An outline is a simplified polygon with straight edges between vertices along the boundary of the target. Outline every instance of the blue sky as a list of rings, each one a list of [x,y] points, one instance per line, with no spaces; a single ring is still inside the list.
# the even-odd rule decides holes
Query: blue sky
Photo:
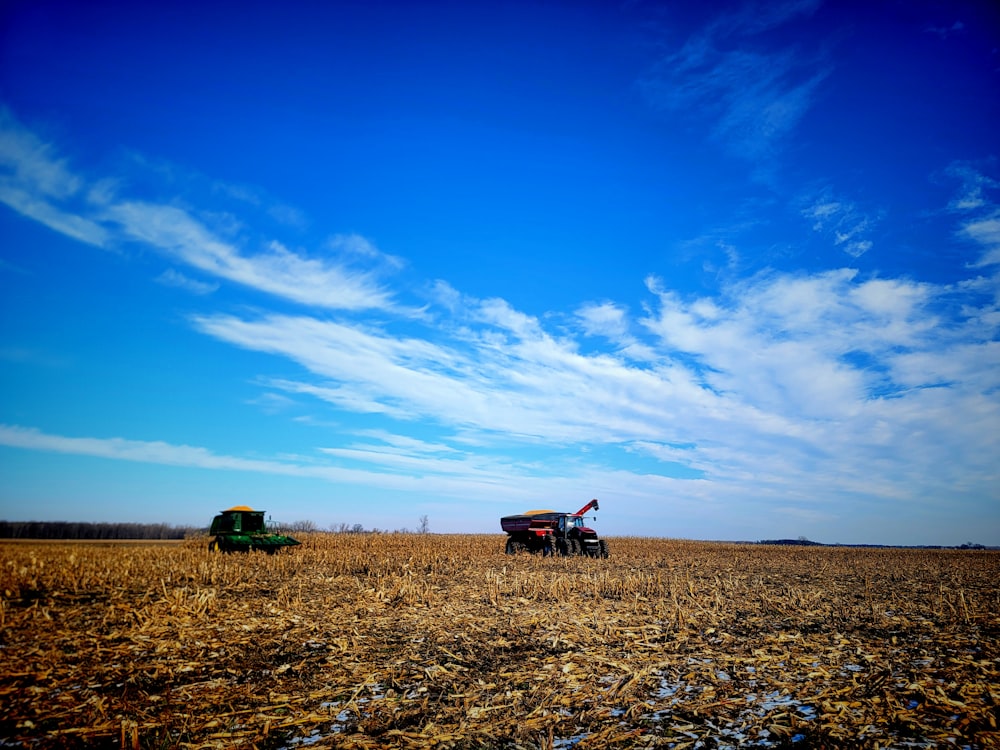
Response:
[[[239,502],[267,509],[277,520],[413,529],[426,514],[433,532],[499,532],[498,516],[543,506],[574,510],[594,496],[602,500],[597,526],[605,534],[739,540],[804,536],[824,542],[911,544],[1000,543],[1000,13],[987,2],[783,3],[205,3],[196,11],[171,3],[56,3],[4,3],[0,27],[0,518],[206,524],[217,510]]]

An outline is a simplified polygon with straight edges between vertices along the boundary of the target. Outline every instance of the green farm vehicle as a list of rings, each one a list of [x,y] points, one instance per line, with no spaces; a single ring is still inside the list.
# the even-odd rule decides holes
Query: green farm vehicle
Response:
[[[209,551],[234,552],[264,551],[273,555],[282,548],[301,544],[298,540],[286,535],[269,531],[264,519],[264,511],[256,511],[246,506],[237,506],[221,511],[212,521],[210,533],[214,537],[208,544]]]

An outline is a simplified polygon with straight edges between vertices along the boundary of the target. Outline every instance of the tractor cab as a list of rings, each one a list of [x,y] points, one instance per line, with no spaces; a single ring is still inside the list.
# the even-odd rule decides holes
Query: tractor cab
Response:
[[[223,511],[213,519],[210,534],[215,535],[222,533],[260,533],[265,530],[264,511],[255,511],[246,506],[237,506]]]

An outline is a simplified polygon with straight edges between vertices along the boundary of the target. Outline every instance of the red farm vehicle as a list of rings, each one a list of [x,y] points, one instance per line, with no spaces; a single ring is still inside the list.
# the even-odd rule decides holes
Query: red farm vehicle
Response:
[[[518,515],[501,517],[501,527],[508,535],[505,551],[510,555],[524,550],[533,553],[568,555],[581,555],[604,558],[608,558],[608,548],[605,540],[599,539],[595,530],[584,525],[584,514],[592,509],[600,509],[596,498],[575,513],[566,513],[549,510],[534,510]]]

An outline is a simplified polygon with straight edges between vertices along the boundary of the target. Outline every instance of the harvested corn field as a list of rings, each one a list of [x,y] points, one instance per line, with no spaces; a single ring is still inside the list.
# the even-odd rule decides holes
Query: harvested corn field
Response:
[[[501,536],[322,535],[305,536],[303,546],[281,554],[212,555],[201,540],[173,547],[1,544],[0,743],[7,747],[211,748],[390,747],[517,748],[694,747],[999,747],[1000,663],[1000,554],[994,552],[755,546],[644,539],[611,539],[611,559],[506,556]]]

